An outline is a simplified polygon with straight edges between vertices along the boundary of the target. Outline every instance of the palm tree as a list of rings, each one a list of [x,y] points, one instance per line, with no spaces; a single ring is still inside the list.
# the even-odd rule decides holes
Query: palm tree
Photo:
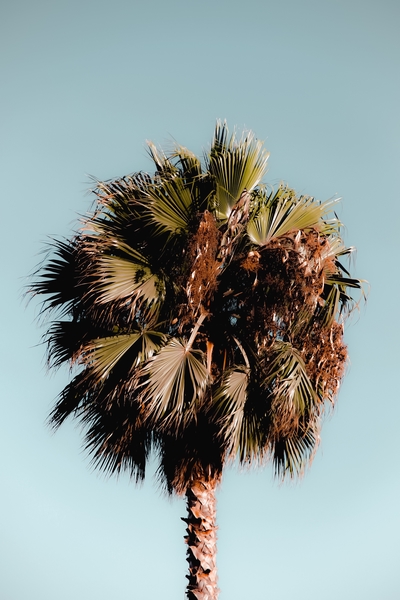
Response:
[[[187,595],[189,599],[213,600],[217,599],[215,494],[225,463],[236,459],[242,464],[272,460],[277,476],[294,476],[302,472],[317,448],[324,408],[335,400],[346,365],[347,351],[343,339],[343,323],[354,303],[348,291],[362,287],[359,280],[351,278],[341,261],[354,250],[343,245],[338,218],[332,213],[334,202],[319,203],[312,197],[300,196],[283,184],[275,192],[261,183],[267,168],[268,153],[251,132],[238,139],[229,133],[226,124],[218,122],[209,152],[203,162],[188,150],[178,145],[167,155],[150,143],[148,147],[157,172],[152,176],[141,172],[114,181],[96,182],[94,208],[71,241],[52,241],[51,254],[37,272],[30,292],[44,295],[43,312],[53,315],[45,335],[49,367],[57,367],[66,362],[75,367],[73,378],[60,395],[49,420],[56,429],[71,415],[85,425],[85,445],[97,467],[114,474],[126,469],[137,482],[143,479],[149,454],[155,451],[159,461],[158,473],[168,492],[187,496],[187,558],[189,565]]]

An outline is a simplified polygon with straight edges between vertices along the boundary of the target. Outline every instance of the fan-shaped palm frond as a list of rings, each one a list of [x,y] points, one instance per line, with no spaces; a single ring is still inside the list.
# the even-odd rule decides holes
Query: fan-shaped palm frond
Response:
[[[156,225],[159,231],[173,234],[187,232],[194,212],[192,197],[190,189],[179,176],[176,176],[164,179],[159,183],[156,182],[148,187],[147,193],[147,197],[149,212],[152,220]]]
[[[282,478],[288,475],[292,476],[303,473],[306,467],[311,461],[317,449],[319,442],[319,438],[318,427],[316,426],[305,429],[301,427],[290,437],[277,440],[273,445],[273,460],[276,474]]]
[[[219,418],[221,429],[221,434],[226,443],[228,455],[233,458],[238,457],[241,463],[248,463],[254,460],[262,460],[267,452],[267,438],[268,426],[266,427],[268,404],[267,392],[262,386],[258,387],[256,399],[251,392],[250,373],[250,368],[244,367],[240,368],[236,367],[225,373],[220,385],[214,395],[215,410]],[[260,416],[264,410],[264,421]]]
[[[131,356],[130,361],[133,368],[149,358],[162,346],[166,336],[161,332],[148,330],[144,330],[123,334],[118,334],[110,337],[102,338],[97,338],[89,342],[85,348],[85,354],[83,358],[83,363],[90,365],[91,372],[99,377],[105,378],[124,355],[127,352],[136,347],[136,351]]]
[[[157,420],[162,419],[162,427],[179,428],[195,416],[197,406],[200,402],[206,387],[208,376],[203,353],[199,350],[190,349],[180,339],[172,338],[157,354],[152,357],[144,369],[144,375],[149,379],[145,390],[146,398],[146,411],[150,419]]]
[[[305,230],[314,228],[325,235],[337,230],[339,223],[336,219],[325,220],[324,216],[330,211],[336,200],[318,204],[313,197],[305,196],[297,197],[294,191],[286,186],[281,185],[277,192],[268,196],[263,190],[257,199],[259,206],[253,217],[248,223],[247,232],[252,242],[260,246],[264,246],[274,238],[278,238],[295,230]]]
[[[220,419],[222,428],[228,439],[232,439],[232,446],[237,450],[237,440],[231,437],[237,438],[242,424],[246,402],[248,397],[247,390],[249,375],[248,369],[243,369],[234,368],[225,372],[218,388],[213,395],[213,399],[216,409],[216,413]]]
[[[95,272],[98,279],[92,284],[96,294],[96,301],[102,304],[128,298],[131,300],[139,298],[145,301],[150,305],[155,302],[159,301],[163,295],[164,287],[163,281],[156,274],[152,273],[151,268],[147,260],[137,252],[130,250],[131,257],[121,257],[105,254],[101,255],[95,267]]]
[[[215,195],[216,213],[218,218],[224,220],[228,219],[233,207],[239,199],[244,190],[250,192],[260,183],[266,172],[269,153],[265,150],[261,141],[255,139],[254,135],[250,131],[238,141],[234,132],[230,136],[226,123],[218,122],[216,128],[208,162],[208,168],[216,183]]]

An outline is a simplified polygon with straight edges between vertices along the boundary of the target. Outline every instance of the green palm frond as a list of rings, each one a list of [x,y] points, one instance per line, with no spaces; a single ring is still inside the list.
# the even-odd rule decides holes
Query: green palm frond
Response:
[[[158,184],[149,185],[147,189],[147,201],[150,218],[156,227],[158,231],[170,234],[179,234],[187,231],[190,223],[193,216],[194,210],[190,188],[186,186],[182,178],[178,176],[164,179]]]
[[[179,174],[183,181],[185,186],[190,190],[192,201],[192,210],[193,214],[202,212],[209,208],[211,199],[214,194],[214,190],[215,186],[211,176],[207,171],[203,172],[201,162],[199,158],[185,147],[176,145],[174,150],[169,157],[176,165],[179,171]]]
[[[260,208],[249,222],[247,226],[247,232],[252,242],[260,246],[264,246],[274,238],[280,237],[294,230],[303,230],[315,228],[324,234],[329,234],[339,223],[334,219],[327,221],[323,218],[331,209],[336,200],[320,203],[316,202],[313,197],[305,196],[297,197],[294,191],[286,186],[281,186],[274,196],[268,196],[264,193],[258,197]]]
[[[339,276],[338,274],[331,274],[326,279],[326,283],[329,285],[336,285],[340,288],[346,289],[348,287],[356,289],[361,289],[362,285],[359,279],[352,278]]]
[[[105,378],[125,354],[140,338],[140,332],[132,332],[134,333],[116,335],[111,337],[99,338],[90,342],[88,350],[83,360],[89,365],[92,372],[100,378]]]
[[[365,281],[348,277],[344,277],[337,273],[332,275],[327,276],[325,283],[325,291],[330,292],[332,288],[336,290],[339,296],[340,306],[340,313],[342,318],[349,315],[359,303],[347,290],[347,288],[360,290],[361,296],[366,300],[366,293],[364,287],[366,283]]]
[[[165,335],[160,332],[143,329],[145,330],[94,339],[87,344],[84,358],[84,362],[89,365],[92,373],[99,378],[105,378],[117,364],[118,362],[125,354],[136,346],[135,350],[130,356],[130,366],[134,367],[145,361],[155,353],[165,341]]]
[[[251,131],[237,141],[234,133],[230,135],[226,123],[218,122],[216,127],[208,161],[208,168],[215,181],[216,189],[215,193],[216,215],[218,219],[225,220],[229,218],[231,210],[238,200],[242,192],[246,189],[249,193],[260,183],[267,170],[268,153],[263,146],[263,142],[256,139]]]
[[[99,236],[89,237],[82,245],[86,266],[85,273],[88,289],[86,294],[94,305],[104,304],[127,300],[131,308],[131,312],[136,310],[144,301],[153,311],[157,311],[157,306],[163,300],[165,293],[165,284],[160,275],[154,273],[147,257],[124,241],[115,236],[110,239]]]
[[[126,234],[126,228],[132,225],[132,220],[141,219],[142,214],[146,209],[142,202],[146,197],[148,184],[152,182],[152,178],[145,173],[140,172],[114,181],[101,182],[95,179],[95,187],[93,191],[97,198],[97,204],[95,213],[87,219],[83,221],[85,227],[98,233],[103,233],[107,235],[117,234],[122,235]]]
[[[110,255],[105,255],[100,258],[96,271],[98,276],[98,280],[95,285],[97,293],[97,302],[106,303],[126,298],[132,299],[136,298],[144,299],[149,304],[159,301],[163,296],[164,285],[157,275],[154,274],[144,260],[140,262],[133,262],[133,260]]]
[[[148,380],[145,390],[146,408],[149,418],[154,421],[162,420],[166,426],[178,427],[192,418],[196,411],[196,407],[204,394],[208,379],[208,373],[205,363],[204,353],[199,350],[188,349],[186,344],[173,337],[149,362],[144,368],[143,373]]]

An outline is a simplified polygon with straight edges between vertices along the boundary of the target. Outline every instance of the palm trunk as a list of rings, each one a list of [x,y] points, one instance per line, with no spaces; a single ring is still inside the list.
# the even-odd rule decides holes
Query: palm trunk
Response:
[[[189,575],[186,576],[189,581],[187,588],[187,600],[218,600],[216,557],[217,546],[216,503],[215,491],[218,480],[208,481],[198,479],[192,482],[186,493],[188,518],[183,519],[187,524],[187,533],[185,540],[188,546],[187,555],[187,560],[189,564]]]

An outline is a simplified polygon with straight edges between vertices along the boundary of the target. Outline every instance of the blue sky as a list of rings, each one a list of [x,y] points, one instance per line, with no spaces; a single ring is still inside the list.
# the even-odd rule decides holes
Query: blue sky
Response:
[[[339,213],[346,225],[345,242],[358,248],[354,274],[371,282],[369,301],[352,320],[346,332],[351,361],[334,414],[324,424],[321,446],[310,471],[300,483],[285,485],[274,482],[270,468],[226,471],[218,496],[220,599],[264,598],[308,600],[397,600],[400,596],[398,569],[400,481],[398,430],[400,411],[398,385],[400,328],[397,313],[400,294],[398,248],[400,219],[399,200],[400,123],[399,114],[400,6],[396,0],[300,0],[266,1],[206,0],[199,4],[189,0],[113,1],[17,0],[2,5],[0,23],[1,128],[0,159],[2,194],[2,290],[0,465],[2,492],[0,496],[0,597],[5,600],[98,600],[130,598],[175,600],[185,595],[184,501],[163,498],[150,471],[144,486],[137,488],[125,477],[111,480],[93,471],[81,447],[79,429],[69,422],[54,436],[44,424],[55,397],[68,380],[67,369],[47,376],[40,339],[42,332],[35,321],[38,306],[20,300],[27,274],[35,268],[48,235],[70,236],[78,216],[90,208],[90,174],[104,180],[151,167],[145,148],[145,139],[169,145],[172,137],[199,154],[210,143],[216,118],[226,118],[231,126],[251,128],[271,152],[268,182],[276,185],[283,179],[298,191],[324,199],[337,195],[344,198]]]

